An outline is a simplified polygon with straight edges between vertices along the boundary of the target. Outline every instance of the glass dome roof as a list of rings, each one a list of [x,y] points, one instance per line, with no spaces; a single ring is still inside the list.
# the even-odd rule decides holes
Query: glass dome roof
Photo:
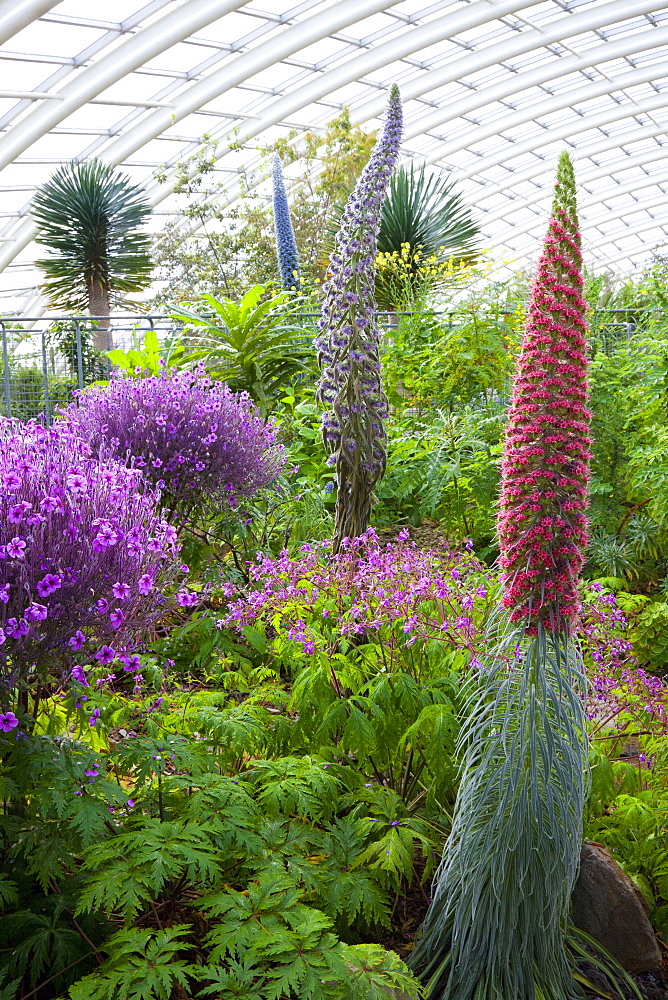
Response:
[[[123,169],[148,190],[157,230],[179,213],[183,201],[173,193],[179,166],[197,151],[205,135],[216,142],[216,172],[230,205],[242,194],[241,174],[260,159],[252,140],[268,144],[296,130],[320,130],[347,105],[352,121],[372,130],[378,126],[391,82],[399,83],[405,104],[405,155],[451,172],[476,210],[485,244],[499,262],[511,260],[515,269],[534,258],[545,223],[558,151],[570,147],[576,164],[585,250],[590,265],[628,269],[646,262],[653,247],[665,241],[668,218],[668,5],[656,0],[401,0],[305,0],[291,7],[283,0],[151,0],[140,8],[131,0],[0,0],[0,272],[0,312],[33,315],[41,311],[29,206],[32,193],[62,162],[94,155]]]

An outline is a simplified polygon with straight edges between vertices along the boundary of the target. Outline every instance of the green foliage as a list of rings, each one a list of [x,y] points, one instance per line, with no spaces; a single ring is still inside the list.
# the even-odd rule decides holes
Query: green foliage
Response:
[[[665,936],[668,931],[668,796],[662,776],[665,772],[666,739],[663,737],[648,747],[648,757],[653,758],[652,750],[658,750],[655,771],[648,770],[642,763],[611,762],[603,752],[594,753],[592,772],[592,784],[585,824],[585,835],[593,840],[604,843],[640,889],[649,905],[653,924]]]
[[[219,142],[206,135],[195,157],[181,164],[176,190],[187,197],[183,217],[167,226],[157,241],[156,256],[160,277],[167,289],[159,294],[157,305],[197,300],[204,292],[219,298],[239,298],[254,284],[281,283],[276,260],[272,210],[265,195],[258,194],[258,187],[268,179],[272,157],[277,152],[285,166],[293,226],[303,266],[303,291],[315,289],[322,279],[328,256],[328,235],[369,156],[376,138],[352,123],[346,107],[319,132],[293,131],[269,147],[260,147],[261,161],[257,171],[243,170],[240,176],[240,197],[231,208],[227,206],[227,183],[212,180]]]
[[[646,666],[651,672],[661,676],[668,672],[668,603],[657,602],[648,604],[635,618],[629,636],[633,646],[633,652],[641,664]]]
[[[106,944],[105,949],[111,956],[97,972],[80,980],[69,991],[70,1000],[171,1000],[175,986],[187,987],[191,973],[198,973],[199,969],[178,958],[178,954],[184,943],[182,939],[189,928],[185,925],[174,925],[166,930],[154,931],[139,929],[126,930],[112,936]]]
[[[31,211],[39,230],[35,241],[51,250],[51,257],[35,262],[48,276],[43,289],[50,304],[76,313],[88,308],[93,312],[112,295],[120,296],[146,287],[151,279],[152,262],[149,253],[150,237],[139,230],[151,211],[142,190],[116,169],[96,159],[66,164],[39,189],[33,200]]]
[[[422,283],[421,262],[426,259],[432,265],[444,264],[450,258],[460,259],[476,254],[479,230],[470,207],[465,202],[454,181],[442,174],[428,173],[424,165],[416,166],[411,162],[410,166],[400,165],[392,176],[387,196],[383,204],[377,251],[381,254],[400,254],[403,247],[409,246],[408,270],[414,294]],[[388,299],[385,293],[379,301],[383,303]],[[396,306],[390,297],[389,306]]]
[[[107,352],[106,356],[110,359],[111,363],[127,376],[135,375],[142,377],[159,376],[163,370],[178,366],[183,358],[184,350],[183,344],[177,343],[171,343],[162,348],[154,330],[147,330],[144,337],[143,347],[132,349],[126,352],[118,349]]]
[[[314,357],[312,346],[298,325],[298,303],[288,292],[267,296],[267,285],[254,285],[238,302],[228,299],[217,299],[210,295],[203,296],[199,312],[183,308],[173,312],[173,317],[186,323],[185,335],[194,339],[195,350],[188,353],[186,360],[190,362],[203,362],[213,376],[227,382],[235,391],[245,391],[260,404],[267,406],[300,374],[313,369]]]

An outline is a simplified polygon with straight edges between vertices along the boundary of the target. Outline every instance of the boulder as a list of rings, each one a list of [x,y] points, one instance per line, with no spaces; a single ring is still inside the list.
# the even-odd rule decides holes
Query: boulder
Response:
[[[572,894],[572,920],[575,926],[586,932],[602,944],[628,972],[642,972],[655,971],[661,969],[662,957],[648,916],[649,908],[641,892],[603,845],[588,841],[582,847],[580,872]]]

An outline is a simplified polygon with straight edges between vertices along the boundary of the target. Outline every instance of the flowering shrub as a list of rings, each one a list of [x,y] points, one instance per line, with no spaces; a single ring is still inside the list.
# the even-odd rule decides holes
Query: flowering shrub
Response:
[[[282,448],[276,444],[276,429],[273,424],[264,422],[246,394],[235,395],[226,385],[214,382],[199,369],[193,372],[183,371],[137,380],[115,378],[106,387],[93,387],[80,394],[78,402],[63,410],[63,415],[95,451],[106,444],[114,454],[136,469],[141,469],[147,478],[162,489],[173,512],[182,515],[202,506],[234,506],[239,498],[251,496],[276,478],[283,462]]]
[[[292,559],[285,550],[275,559],[263,556],[249,571],[253,589],[232,601],[220,624],[238,629],[263,622],[285,630],[285,634],[306,656],[331,651],[339,639],[376,641],[385,645],[389,666],[417,641],[436,639],[454,649],[468,652],[475,665],[480,631],[494,589],[488,570],[469,551],[431,551],[418,549],[404,531],[397,541],[382,546],[372,528],[362,536],[345,541],[339,554],[329,555],[330,542],[302,546],[300,555]],[[228,596],[235,598],[234,587],[227,587]]]
[[[402,131],[402,108],[398,87],[393,85],[390,92],[385,125],[368,162],[345,208],[330,263],[316,345],[321,373],[317,397],[326,411],[323,417],[323,441],[330,454],[329,463],[335,467],[338,485],[334,547],[337,551],[344,538],[362,535],[369,523],[372,490],[384,473],[386,462],[384,419],[388,414],[388,402],[381,384],[379,352],[379,336],[375,312],[375,262],[382,205],[390,178],[399,153]]]
[[[103,665],[127,654],[164,609],[161,589],[177,550],[175,530],[156,514],[158,494],[142,487],[141,474],[112,459],[94,460],[90,448],[64,424],[48,429],[35,424],[3,419],[0,426],[0,652],[4,684],[11,686],[31,667],[71,666],[75,658],[94,659]],[[74,679],[86,683],[82,666],[73,667]]]
[[[591,731],[610,735],[615,732],[622,733],[629,728],[657,735],[668,734],[668,686],[665,681],[638,667],[631,640],[633,630],[615,595],[604,591],[600,584],[595,583],[586,588],[578,626],[589,677],[587,714]]]
[[[577,612],[577,581],[585,558],[588,471],[590,452],[585,313],[587,307],[581,293],[583,287],[581,241],[577,221],[573,172],[569,158],[562,155],[551,218],[532,291],[511,404],[502,469],[501,514],[498,525],[505,587],[504,604],[511,609],[512,621],[531,620],[559,631]]]

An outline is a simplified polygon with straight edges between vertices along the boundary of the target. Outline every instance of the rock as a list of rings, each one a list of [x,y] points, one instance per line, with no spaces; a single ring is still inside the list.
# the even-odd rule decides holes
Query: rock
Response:
[[[575,926],[586,932],[602,944],[628,972],[656,971],[661,968],[662,958],[653,929],[648,918],[649,908],[641,892],[603,845],[588,841],[582,847],[580,872],[572,894],[572,920]]]

